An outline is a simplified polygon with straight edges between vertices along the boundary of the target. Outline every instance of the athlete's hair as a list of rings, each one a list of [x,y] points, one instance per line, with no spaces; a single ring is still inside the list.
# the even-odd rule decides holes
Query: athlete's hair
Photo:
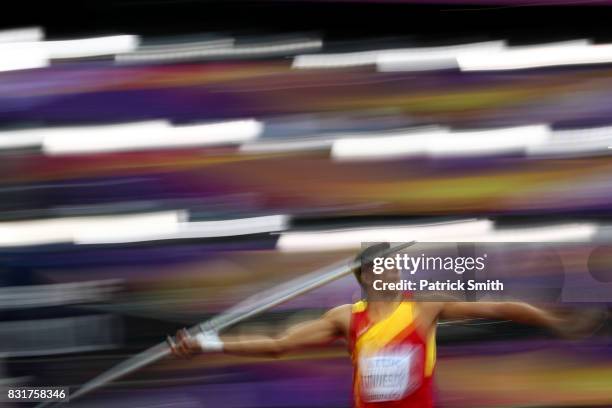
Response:
[[[388,250],[392,246],[387,242],[382,242],[371,245],[364,249],[355,257],[355,261],[361,261],[361,266],[354,269],[353,272],[359,284],[363,287],[362,278],[362,273],[364,270],[368,271],[372,270],[374,259],[376,256]]]

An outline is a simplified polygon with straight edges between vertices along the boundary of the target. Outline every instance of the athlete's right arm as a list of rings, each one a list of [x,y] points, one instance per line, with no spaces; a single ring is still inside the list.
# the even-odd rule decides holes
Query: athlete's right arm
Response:
[[[330,310],[318,319],[301,323],[289,328],[278,336],[251,335],[243,336],[223,336],[219,337],[213,333],[208,333],[198,336],[191,336],[184,330],[178,330],[176,337],[176,341],[172,346],[173,353],[178,356],[185,356],[208,351],[222,351],[229,354],[260,356],[278,356],[291,351],[314,346],[325,345],[344,335],[350,318],[350,305],[343,305]]]

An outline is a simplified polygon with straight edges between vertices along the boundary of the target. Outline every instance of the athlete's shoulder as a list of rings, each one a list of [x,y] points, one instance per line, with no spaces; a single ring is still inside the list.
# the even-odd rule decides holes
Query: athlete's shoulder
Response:
[[[325,313],[324,318],[332,322],[343,331],[343,332],[347,330],[350,324],[352,304],[344,304],[331,309]]]
[[[353,305],[349,304],[342,304],[344,305],[337,306],[329,310],[325,315],[332,318],[341,318],[350,317],[351,312],[353,307]]]
[[[424,315],[422,314],[429,315],[433,319],[437,319],[442,312],[444,308],[445,302],[431,300],[427,301],[415,301],[414,303],[417,309],[420,313],[418,314]]]
[[[439,294],[419,294],[413,301],[417,304],[420,309],[424,309],[432,311],[436,311],[439,313],[444,309],[447,304],[451,303],[455,303],[461,301],[459,298],[452,296],[443,294]]]

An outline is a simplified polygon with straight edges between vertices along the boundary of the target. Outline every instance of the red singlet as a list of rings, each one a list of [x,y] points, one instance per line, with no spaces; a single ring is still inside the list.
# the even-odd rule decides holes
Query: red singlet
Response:
[[[415,329],[415,303],[407,300],[402,302],[392,314],[379,322],[373,323],[369,321],[366,301],[361,301],[353,305],[349,339],[349,346],[353,363],[353,391],[355,408],[433,408],[432,381],[436,355],[434,330],[424,339]]]

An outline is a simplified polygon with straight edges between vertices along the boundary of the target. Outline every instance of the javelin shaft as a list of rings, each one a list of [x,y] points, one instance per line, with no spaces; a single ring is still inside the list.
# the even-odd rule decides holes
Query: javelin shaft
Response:
[[[194,327],[201,331],[212,330],[219,331],[258,314],[310,291],[318,288],[349,274],[356,268],[360,267],[362,260],[354,260],[350,258],[320,269],[307,275],[306,280],[302,277],[291,281],[291,285],[284,284],[290,287],[283,292],[278,293],[278,287],[273,289],[273,299],[264,298],[257,304],[249,304],[248,309],[237,313],[223,313],[219,316]],[[377,257],[384,257],[397,252],[414,245],[417,241],[413,241],[408,243],[400,244],[378,254]],[[309,277],[316,277],[315,282],[307,278]]]
[[[263,299],[255,304],[251,305],[247,310],[239,310],[234,313],[223,314],[199,325],[197,328],[202,331],[211,330],[220,331],[239,322],[261,313],[296,297],[325,285],[346,275],[354,268],[360,265],[354,262],[347,262],[348,260],[343,262],[340,267],[333,268],[313,282],[300,282],[295,286],[290,289],[277,294],[274,299]],[[313,274],[321,275],[321,269]]]
[[[318,279],[311,281],[302,277],[288,283],[298,282],[297,286],[285,284],[280,294],[276,293],[271,299],[265,298],[253,305],[249,304],[245,311],[237,307],[231,308],[229,314],[223,313],[217,317],[190,328],[189,332],[193,334],[203,331],[210,330],[219,331],[256,315],[294,298],[320,287],[349,274],[361,265],[361,260],[355,261],[351,258],[336,264],[318,270],[307,275],[316,275]],[[141,368],[165,357],[172,353],[168,343],[164,341],[128,359],[84,384],[74,393],[69,396],[71,401]],[[416,240],[412,242],[395,246],[379,254],[378,256],[385,256],[399,251],[415,244]],[[52,405],[52,402],[44,402],[35,408],[41,408]],[[245,303],[241,302],[238,306]]]
[[[353,268],[359,266],[352,262],[343,262],[342,267],[333,269],[325,274],[321,279],[309,285],[303,285],[292,293],[286,293],[275,299],[252,308],[248,312],[231,316],[227,319],[212,319],[189,329],[189,332],[193,334],[201,331],[213,329],[218,331],[263,312],[293,298],[322,286],[332,281],[340,278],[351,272]],[[88,382],[70,396],[71,401],[78,398],[104,385],[165,357],[171,354],[171,350],[166,341],[162,342],[130,358]]]

